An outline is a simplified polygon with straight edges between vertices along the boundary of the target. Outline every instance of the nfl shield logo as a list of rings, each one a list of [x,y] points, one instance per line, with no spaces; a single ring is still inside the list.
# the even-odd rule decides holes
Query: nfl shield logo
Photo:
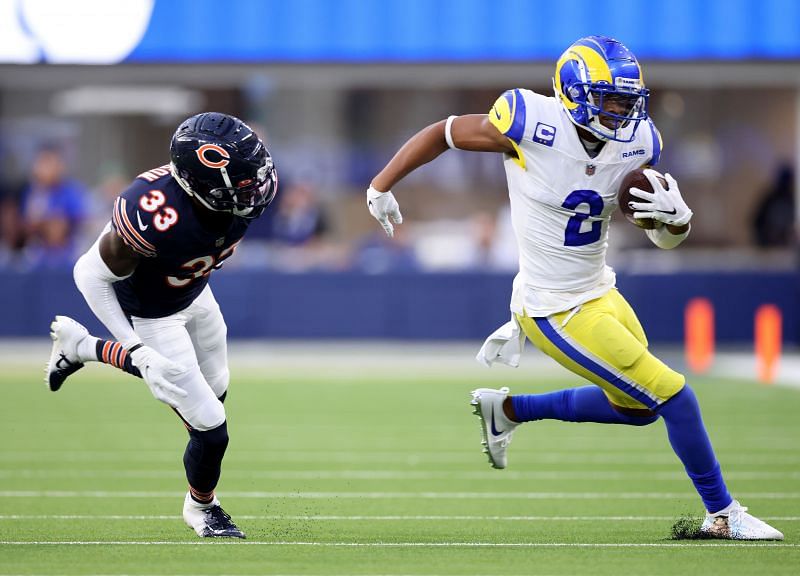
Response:
[[[596,166],[593,164],[587,164],[585,170],[585,174],[588,176],[592,176],[595,174]]]
[[[221,237],[216,240],[215,245],[217,247],[219,247],[223,245],[225,241],[225,237]]]

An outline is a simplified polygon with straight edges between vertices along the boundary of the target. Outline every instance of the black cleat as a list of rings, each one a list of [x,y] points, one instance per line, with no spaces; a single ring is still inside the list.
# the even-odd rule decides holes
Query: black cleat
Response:
[[[206,508],[197,508],[195,503],[189,500],[191,496],[187,495],[183,511],[183,517],[185,521],[200,537],[213,538],[223,537],[224,538],[246,538],[245,534],[233,523],[230,516],[222,509],[217,500]]]

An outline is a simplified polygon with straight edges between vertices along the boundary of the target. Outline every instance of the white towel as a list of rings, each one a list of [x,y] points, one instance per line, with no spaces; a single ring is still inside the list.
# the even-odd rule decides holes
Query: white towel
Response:
[[[507,365],[515,368],[519,366],[519,362],[526,338],[514,313],[512,313],[511,320],[500,327],[487,338],[476,356],[476,360],[487,367],[491,367],[495,362]]]

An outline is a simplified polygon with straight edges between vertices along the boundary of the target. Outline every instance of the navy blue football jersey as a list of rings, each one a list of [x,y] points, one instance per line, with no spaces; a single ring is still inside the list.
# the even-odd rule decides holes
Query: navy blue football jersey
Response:
[[[184,309],[197,297],[207,284],[211,272],[220,266],[221,262],[232,254],[248,228],[249,220],[232,215],[228,229],[214,231],[203,226],[195,214],[195,210],[203,210],[194,206],[191,198],[172,177],[167,165],[141,174],[116,200],[113,208],[112,223],[114,230],[129,247],[142,256],[133,274],[124,280],[113,285],[122,309],[129,315],[147,318],[163,317]]]

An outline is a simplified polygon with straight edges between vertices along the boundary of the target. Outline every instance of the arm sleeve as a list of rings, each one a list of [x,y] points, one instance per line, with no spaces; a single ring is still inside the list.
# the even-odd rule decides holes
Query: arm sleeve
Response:
[[[666,226],[662,226],[658,228],[645,230],[647,236],[655,245],[662,249],[671,249],[676,247],[679,245],[688,237],[691,227],[685,232],[681,234],[675,235],[669,232]]]
[[[111,271],[102,258],[99,249],[99,237],[89,250],[78,259],[73,271],[75,283],[91,309],[97,317],[109,330],[126,349],[138,344],[142,341],[134,331],[120,305],[112,284],[125,278],[117,276]],[[100,238],[111,230],[108,225],[101,234]]]

